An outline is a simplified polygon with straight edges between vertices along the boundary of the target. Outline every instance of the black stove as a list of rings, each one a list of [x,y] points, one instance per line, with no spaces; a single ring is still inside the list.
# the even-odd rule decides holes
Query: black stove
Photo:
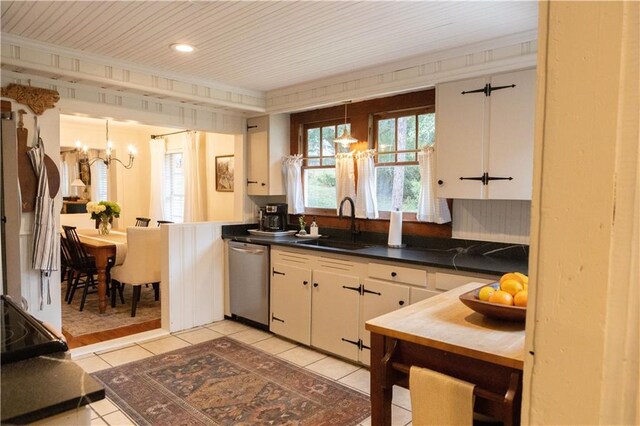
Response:
[[[65,341],[51,332],[40,322],[3,295],[1,296],[0,311],[1,322],[0,327],[1,337],[0,344],[1,348],[0,363],[5,364],[39,356],[67,351],[68,347]]]

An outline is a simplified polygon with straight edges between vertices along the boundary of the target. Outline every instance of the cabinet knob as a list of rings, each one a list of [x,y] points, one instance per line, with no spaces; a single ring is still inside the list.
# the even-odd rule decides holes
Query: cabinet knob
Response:
[[[405,301],[401,300],[399,302],[400,307],[401,305],[402,307],[405,303]]]
[[[391,272],[391,276],[394,277],[398,276],[397,275],[397,273],[395,272]]]
[[[439,180],[437,181],[438,185],[443,185],[444,181],[443,180]]]
[[[266,186],[266,183],[262,182],[264,183],[261,183],[261,186],[264,186],[262,187]]]
[[[307,285],[308,283],[308,281],[303,281],[303,285]]]
[[[318,287],[318,283],[313,283],[313,287]]]

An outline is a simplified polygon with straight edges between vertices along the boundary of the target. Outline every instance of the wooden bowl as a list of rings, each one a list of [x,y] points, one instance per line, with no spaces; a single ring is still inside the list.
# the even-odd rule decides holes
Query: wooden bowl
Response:
[[[485,301],[481,301],[478,297],[479,290],[486,286],[490,286],[499,289],[499,282],[494,282],[496,283],[487,284],[459,296],[460,301],[471,309],[479,313],[488,317],[501,320],[522,322],[525,321],[526,315],[526,307],[510,306],[491,303]]]

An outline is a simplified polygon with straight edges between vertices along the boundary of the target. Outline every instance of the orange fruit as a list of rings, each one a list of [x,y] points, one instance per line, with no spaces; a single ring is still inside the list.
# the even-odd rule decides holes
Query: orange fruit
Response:
[[[522,291],[524,288],[523,284],[519,281],[515,279],[505,279],[500,285],[500,289],[509,293],[513,296],[520,291]]]
[[[505,291],[499,290],[493,293],[490,297],[488,301],[491,303],[513,306],[513,296],[509,293]]]
[[[479,300],[484,301],[488,301],[490,297],[496,290],[496,289],[490,286],[486,286],[482,288],[481,288],[478,294],[478,296]]]
[[[519,280],[518,276],[513,273],[509,272],[511,273],[506,273],[502,275],[499,281],[501,284],[504,280],[509,279],[514,279]]]
[[[527,275],[518,272],[514,272],[514,273],[520,280],[523,285],[528,283],[529,280]]]
[[[519,292],[514,296],[514,305],[517,306],[521,307],[525,307],[527,306],[528,296],[528,292],[527,290],[523,290]]]

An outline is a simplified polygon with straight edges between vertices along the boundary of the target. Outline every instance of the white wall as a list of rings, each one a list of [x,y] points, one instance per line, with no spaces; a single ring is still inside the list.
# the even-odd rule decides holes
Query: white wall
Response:
[[[520,200],[482,200],[454,199],[453,203],[452,220],[452,237],[454,238],[524,244],[529,244],[529,238],[531,207],[531,202]]]
[[[522,423],[543,425],[596,424],[640,424],[639,372],[638,291],[640,272],[638,268],[640,171],[638,97],[640,9],[638,2],[540,2],[540,44],[532,210],[529,301],[526,329],[526,349]]]
[[[49,323],[58,329],[61,329],[61,313],[60,278],[59,271],[55,271],[49,279],[51,299],[51,304],[46,304],[46,295],[43,310],[39,309],[40,293],[40,272],[31,269],[31,258],[33,250],[33,237],[34,215],[33,211],[21,214],[20,235],[20,247],[6,247],[6,250],[20,250],[20,265],[7,265],[7,269],[20,268],[22,297],[28,302],[28,312],[41,320]],[[54,108],[45,111],[38,119],[41,137],[44,143],[46,153],[53,161],[57,166],[60,160],[59,149],[59,108]],[[11,101],[13,111],[23,109],[29,112],[23,118],[24,125],[28,130],[28,137],[27,146],[33,146],[35,131],[34,115],[28,106],[18,103],[12,99],[3,97],[2,100]],[[60,211],[62,204],[62,197],[59,191],[56,197],[56,211]],[[16,226],[16,224],[8,224],[8,226]],[[17,186],[17,175],[15,183]]]
[[[207,196],[207,212],[209,221],[225,221],[234,220],[235,216],[235,196],[234,192],[220,192],[215,189],[215,156],[235,155],[235,139],[233,135],[213,134],[207,134],[206,143]],[[238,157],[238,161],[242,161],[242,157]],[[241,178],[236,176],[234,181]]]

